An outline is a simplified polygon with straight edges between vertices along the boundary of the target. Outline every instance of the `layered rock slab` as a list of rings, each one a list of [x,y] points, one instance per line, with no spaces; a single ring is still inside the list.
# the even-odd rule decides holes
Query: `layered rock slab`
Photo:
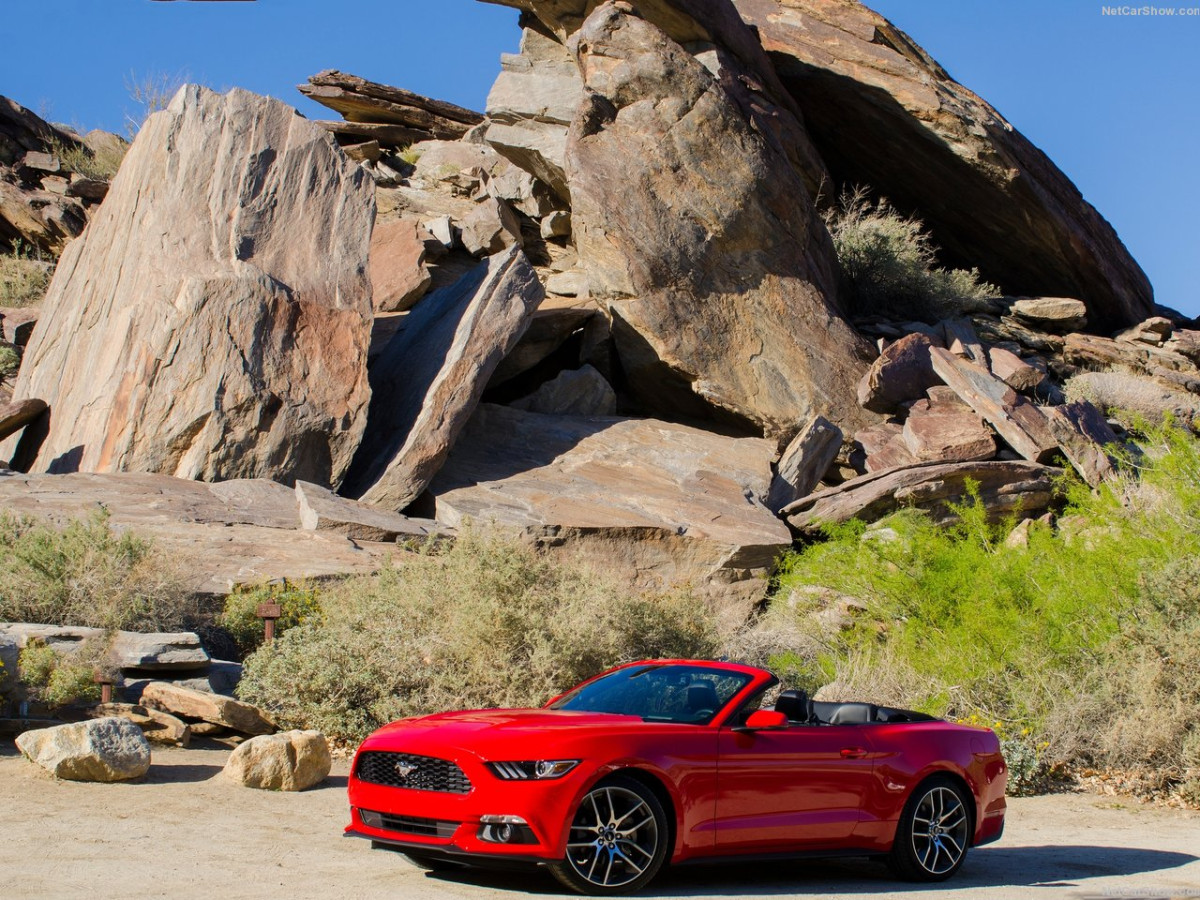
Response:
[[[373,186],[360,168],[345,158],[324,132],[283,104],[238,90],[220,96],[199,87],[186,87],[142,128],[88,233],[69,247],[59,265],[15,388],[16,398],[42,397],[52,408],[39,451],[22,466],[32,471],[145,471],[209,480],[263,476],[336,485],[341,481],[361,435],[370,394],[365,370],[372,314],[366,263],[374,209]],[[88,378],[62,379],[63,371],[86,370]],[[0,457],[12,456],[13,446],[0,444]]]
[[[111,526],[118,531],[132,530],[140,536],[152,536],[187,588],[203,594],[225,594],[238,583],[257,583],[277,578],[312,579],[377,571],[385,562],[385,548],[351,540],[333,531],[303,531],[295,490],[261,479],[210,484],[165,476],[128,473],[106,474],[28,475],[0,471],[0,509],[61,524],[105,510]]]
[[[803,534],[818,534],[824,526],[840,524],[856,518],[870,523],[903,508],[924,509],[936,522],[945,523],[958,519],[951,507],[971,502],[968,484],[974,484],[980,501],[994,523],[1016,512],[1027,517],[1036,517],[1047,509],[1053,498],[1053,479],[1062,470],[1024,461],[987,461],[983,462],[932,463],[899,467],[867,475],[799,500],[783,510],[791,526]]]
[[[1016,294],[1085,297],[1093,324],[1109,331],[1142,320],[1153,311],[1153,292],[1148,280],[1111,227],[1053,162],[982,99],[952,79],[938,63],[892,23],[855,0],[733,0],[744,19],[756,28],[782,79],[802,109],[808,130],[838,187],[868,184],[902,211],[920,216],[943,251],[943,263],[965,268],[978,267],[985,278]]]
[[[486,261],[453,286],[429,295],[411,312],[404,328],[380,354],[371,371],[374,394],[370,410],[370,426],[358,455],[348,491],[365,502],[399,512],[419,496],[436,473],[474,409],[497,366],[518,342],[545,293],[525,254],[515,247]]]
[[[547,416],[483,403],[474,415],[432,486],[439,521],[456,527],[467,519],[523,529],[536,537],[582,549],[645,588],[689,582],[744,611],[766,591],[765,577],[780,552],[791,544],[788,529],[762,504],[770,486],[774,444],[758,438],[735,439],[661,421],[600,417]]]
[[[566,158],[575,242],[594,297],[607,304],[614,318],[614,338],[630,385],[647,408],[679,415],[722,416],[769,433],[786,432],[819,413],[838,423],[861,421],[863,414],[854,402],[855,385],[868,364],[869,350],[830,302],[835,292],[831,245],[810,201],[802,171],[783,145],[804,140],[803,130],[789,112],[760,93],[748,98],[745,85],[762,82],[734,51],[710,45],[696,57],[657,26],[608,2],[596,9],[570,41],[588,93],[570,131]],[[740,31],[730,30],[729,43],[739,43]]]

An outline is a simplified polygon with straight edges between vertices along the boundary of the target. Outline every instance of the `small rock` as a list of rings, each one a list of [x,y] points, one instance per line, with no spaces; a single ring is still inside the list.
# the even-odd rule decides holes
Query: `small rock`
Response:
[[[563,211],[555,211],[544,217],[540,224],[540,231],[543,239],[550,240],[569,237],[571,233],[571,214]]]
[[[102,201],[107,195],[109,188],[109,182],[101,179],[92,178],[75,173],[71,177],[66,190],[66,196],[96,201]]]
[[[425,264],[426,256],[425,238],[428,233],[414,220],[403,219],[377,224],[372,234],[370,249],[370,270],[374,307],[377,312],[396,312],[408,310],[424,296],[432,282],[432,275]]]
[[[1019,319],[1050,331],[1064,333],[1084,327],[1087,322],[1087,306],[1082,300],[1069,298],[1043,297],[1041,298],[1025,298],[1014,301],[1010,309],[1011,313]]]
[[[328,531],[344,535],[354,540],[390,542],[400,537],[421,538],[439,530],[437,524],[428,520],[419,520],[340,497],[325,487],[297,480],[295,489],[299,505],[302,528],[311,531]]]
[[[549,294],[568,297],[586,297],[588,293],[588,280],[586,273],[576,270],[553,274],[546,280],[546,289]]]
[[[149,770],[151,762],[150,746],[140,728],[124,718],[111,717],[29,731],[18,736],[16,744],[23,754],[58,778],[77,781],[110,782],[140,778]]]
[[[267,790],[286,791],[300,791],[318,784],[328,776],[333,763],[326,737],[319,731],[292,731],[252,738],[239,745],[231,755],[224,768],[225,775],[248,787]]]
[[[930,348],[942,346],[942,342],[920,333],[904,336],[884,349],[858,385],[858,402],[866,409],[881,413],[893,413],[902,403],[921,398],[930,387],[942,384],[942,380],[934,371],[930,356]]]
[[[842,445],[843,433],[838,427],[823,417],[817,416],[810,420],[785,449],[776,467],[766,504],[772,512],[778,512],[789,504],[812,492],[833,463]]]
[[[584,365],[580,369],[565,371],[530,394],[512,403],[512,407],[521,410],[551,415],[594,416],[614,416],[616,412],[616,394],[600,372],[590,365]]]
[[[454,223],[449,215],[445,215],[422,222],[422,227],[433,236],[433,238],[447,250],[452,250],[458,244]]]
[[[57,155],[36,151],[30,151],[25,154],[22,165],[28,169],[49,174],[56,174],[62,171],[61,161]]]
[[[1152,317],[1116,335],[1118,340],[1137,341],[1155,346],[1162,346],[1172,335],[1174,326],[1170,319],[1163,317]]]
[[[161,711],[127,703],[109,703],[97,705],[88,712],[91,718],[106,718],[115,717],[128,720],[141,729],[148,740],[152,742],[183,747],[188,746],[192,732],[189,725],[171,714]]]
[[[1030,530],[1034,520],[1026,518],[1016,525],[1007,537],[1005,541],[1005,546],[1010,549],[1027,549],[1029,545]]]
[[[478,257],[489,256],[521,243],[520,222],[508,204],[489,196],[475,208],[461,223],[461,237],[464,247],[472,254]]]

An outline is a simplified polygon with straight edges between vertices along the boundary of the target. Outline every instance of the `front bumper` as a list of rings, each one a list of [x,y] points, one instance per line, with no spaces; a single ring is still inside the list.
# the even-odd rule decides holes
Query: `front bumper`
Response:
[[[567,830],[573,811],[586,790],[588,776],[577,769],[562,778],[544,781],[503,781],[491,773],[477,760],[462,757],[454,759],[471,781],[471,789],[467,794],[384,786],[363,781],[351,774],[348,790],[352,816],[344,834],[374,840],[416,853],[449,858],[538,861],[560,860],[564,857]],[[501,843],[482,837],[485,816],[519,817],[528,827],[520,829],[520,842]]]

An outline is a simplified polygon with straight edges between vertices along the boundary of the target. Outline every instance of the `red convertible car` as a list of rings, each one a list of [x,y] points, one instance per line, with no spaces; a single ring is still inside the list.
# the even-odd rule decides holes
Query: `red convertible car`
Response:
[[[356,755],[348,785],[351,819],[345,833],[406,854],[417,864],[432,869],[456,865],[544,864],[565,885],[585,894],[607,895],[638,891],[666,864],[799,855],[884,856],[900,877],[924,881],[945,880],[961,867],[969,847],[997,840],[1003,831],[1007,770],[994,733],[941,721],[920,713],[862,703],[814,703],[801,691],[782,691],[770,709],[760,707],[778,680],[768,671],[723,661],[657,660],[628,664],[596,676],[538,709],[453,712],[395,722],[370,735]]]

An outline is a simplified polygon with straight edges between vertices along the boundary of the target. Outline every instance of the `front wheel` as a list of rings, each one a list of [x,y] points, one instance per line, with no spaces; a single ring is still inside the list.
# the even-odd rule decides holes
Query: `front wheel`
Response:
[[[645,886],[662,867],[668,851],[669,830],[665,811],[656,796],[636,779],[618,775],[601,782],[584,796],[571,823],[565,860],[550,865],[550,870],[562,884],[582,894],[608,896],[633,892]]]
[[[897,875],[911,881],[935,882],[948,879],[960,868],[966,856],[971,835],[971,815],[967,800],[960,787],[948,779],[939,777],[923,782],[909,799],[899,821],[889,860],[890,866]]]

